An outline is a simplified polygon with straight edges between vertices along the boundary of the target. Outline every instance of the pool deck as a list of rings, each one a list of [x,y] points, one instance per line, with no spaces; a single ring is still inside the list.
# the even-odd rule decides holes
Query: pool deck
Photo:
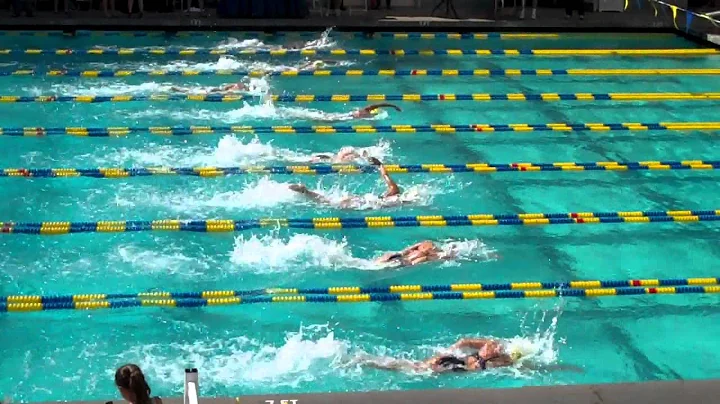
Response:
[[[677,381],[616,384],[532,387],[509,389],[423,390],[355,393],[297,394],[241,396],[237,398],[200,398],[200,404],[355,404],[379,403],[446,404],[501,404],[521,403],[544,404],[643,404],[714,403],[720,394],[720,380],[706,380],[702,381]],[[182,398],[163,399],[163,404],[182,404]],[[107,404],[108,400],[107,401],[69,402],[67,404]],[[200,390],[202,393],[202,371],[200,377]],[[115,400],[115,404],[120,404],[125,402]]]

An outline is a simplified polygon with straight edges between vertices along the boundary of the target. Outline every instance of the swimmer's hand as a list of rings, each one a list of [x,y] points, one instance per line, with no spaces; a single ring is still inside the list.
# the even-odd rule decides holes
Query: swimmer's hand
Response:
[[[381,161],[375,157],[368,157],[368,159],[372,166],[373,165],[377,166],[381,166],[383,165]]]

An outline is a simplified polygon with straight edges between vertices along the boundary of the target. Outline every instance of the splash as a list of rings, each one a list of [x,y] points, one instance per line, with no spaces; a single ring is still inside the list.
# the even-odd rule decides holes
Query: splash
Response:
[[[302,383],[310,382],[325,375],[332,374],[335,363],[346,353],[348,344],[336,338],[333,331],[326,325],[300,326],[299,331],[286,333],[284,341],[278,344],[274,344],[242,336],[209,340],[201,340],[191,343],[152,344],[134,348],[123,354],[123,360],[139,364],[152,380],[166,384],[165,388],[173,390],[183,385],[184,375],[183,369],[189,364],[202,370],[202,380],[209,390],[216,390],[222,386],[251,386],[266,385],[295,387]]]
[[[52,84],[49,91],[39,87],[32,87],[27,90],[34,95],[60,94],[65,95],[95,95],[100,96],[131,95],[138,96],[162,93],[174,93],[177,88],[181,88],[189,93],[196,94],[207,94],[217,87],[211,86],[202,86],[198,85],[192,86],[178,86],[170,83],[150,82],[146,82],[139,84],[128,84],[120,81],[115,83],[114,81],[101,84],[96,84],[93,82],[83,82],[79,84]],[[244,80],[248,87],[247,94],[254,96],[262,96],[266,94],[270,91],[270,85],[266,78],[253,78]],[[155,111],[147,116],[160,116],[168,113],[160,108],[151,108],[146,111]],[[228,84],[233,82],[229,80]]]
[[[315,268],[332,269],[352,267],[370,269],[378,267],[371,261],[353,257],[346,240],[337,241],[310,234],[296,234],[285,240],[273,235],[267,235],[260,237],[253,235],[247,237],[243,235],[236,237],[234,248],[230,256],[230,260],[233,264],[250,267],[257,271],[268,272],[286,272],[289,267],[306,269]]]
[[[331,37],[333,31],[333,27],[327,29],[321,34],[320,38],[308,41],[303,47],[303,49],[323,49],[332,48],[336,46],[337,44]]]
[[[191,215],[204,214],[212,215],[214,211],[242,211],[267,208],[291,202],[295,199],[295,193],[288,188],[289,183],[276,182],[264,176],[258,179],[249,179],[235,191],[216,192],[216,188],[204,187],[193,190],[188,190],[160,193],[154,187],[137,187],[119,186],[115,198],[115,203],[119,206],[132,207],[138,204],[144,206],[155,206],[172,210],[173,212]]]
[[[254,38],[241,40],[233,37],[230,37],[216,45],[215,47],[219,49],[265,49],[271,47],[258,39]]]
[[[357,120],[350,115],[352,111],[344,112],[327,112],[315,109],[300,107],[279,106],[268,100],[264,96],[269,88],[262,84],[258,84],[252,95],[256,96],[259,103],[243,102],[240,107],[229,111],[220,111],[213,109],[202,109],[206,105],[200,104],[192,110],[183,111],[163,108],[155,108],[138,111],[133,111],[126,113],[129,118],[137,119],[159,117],[186,122],[189,118],[194,122],[206,121],[221,122],[228,125],[237,124],[249,124],[253,121],[280,120],[290,123],[303,122],[331,123]],[[387,111],[382,111],[376,115],[363,120],[381,120],[388,117]]]
[[[246,136],[224,135],[218,142],[217,146],[167,145],[150,144],[141,149],[123,148],[113,148],[103,153],[96,153],[84,155],[79,157],[84,162],[93,161],[96,165],[111,166],[182,166],[186,167],[197,166],[241,166],[265,164],[271,162],[280,164],[289,162],[294,163],[312,163],[315,153],[308,151],[297,151],[273,146],[272,141],[262,142],[257,136]],[[390,142],[380,140],[377,144],[367,147],[357,148],[358,153],[366,152],[371,156],[381,159],[385,159],[393,155]],[[327,151],[322,154],[331,154],[336,151]],[[365,163],[363,160],[355,163]],[[27,158],[34,158],[31,154]]]
[[[162,274],[169,274],[190,277],[204,274],[206,270],[210,269],[210,264],[207,259],[199,260],[195,257],[188,256],[184,253],[184,249],[173,245],[164,244],[163,251],[152,250],[136,245],[129,244],[118,246],[115,253],[111,256],[111,260],[118,260],[123,263],[128,264],[138,272],[128,273],[128,276],[134,276],[138,273],[142,273],[146,274],[150,272]]]
[[[564,305],[562,301],[549,310],[538,310],[530,311],[524,314],[521,320],[521,328],[526,330],[525,335],[511,338],[505,340],[507,352],[512,353],[516,352],[522,355],[516,368],[521,367],[523,363],[527,362],[541,365],[550,365],[557,362],[558,356],[556,337],[558,321],[563,312]],[[525,325],[529,322],[538,322],[533,330]],[[558,343],[564,343],[563,339]],[[532,315],[532,319],[527,317]]]
[[[39,87],[33,87],[26,89],[33,95],[46,95],[50,94],[69,95],[88,95],[109,96],[123,94],[145,95],[150,94],[170,91],[172,85],[153,82],[145,82],[141,84],[128,84],[121,81],[112,81],[98,82],[93,85],[94,82],[87,82],[83,81],[76,84],[52,84],[49,90]]]
[[[459,261],[478,261],[485,262],[494,261],[499,258],[497,250],[487,245],[482,241],[478,239],[466,239],[464,240],[443,240],[443,242],[439,243],[439,247],[442,251],[443,255],[454,258],[451,260],[445,261],[443,265],[459,265]]]
[[[257,164],[262,161],[282,160],[297,161],[304,161],[303,154],[287,149],[273,147],[271,142],[263,143],[256,137],[251,138],[249,142],[243,142],[244,138],[240,138],[230,135],[226,135],[221,138],[218,145],[209,159],[215,165],[240,165]]]

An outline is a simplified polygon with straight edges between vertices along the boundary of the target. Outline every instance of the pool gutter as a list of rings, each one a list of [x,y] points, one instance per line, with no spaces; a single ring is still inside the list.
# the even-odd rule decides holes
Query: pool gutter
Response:
[[[715,402],[720,394],[720,383],[718,379],[697,381],[673,381],[609,384],[529,387],[502,389],[452,389],[397,391],[353,393],[297,394],[281,394],[232,397],[204,398],[199,399],[200,404],[363,404],[369,403],[414,404],[479,404],[509,404],[513,403],[552,404],[646,404],[707,403]],[[66,404],[107,404],[109,401],[89,401],[79,402],[67,401]],[[163,404],[182,404],[182,398],[163,399]],[[200,376],[200,390],[202,393],[202,370]],[[113,404],[123,404],[120,399]]]

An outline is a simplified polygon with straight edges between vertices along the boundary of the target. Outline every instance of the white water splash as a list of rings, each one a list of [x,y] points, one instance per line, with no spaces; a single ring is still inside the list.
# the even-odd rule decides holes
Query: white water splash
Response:
[[[253,271],[264,272],[285,272],[297,269],[344,269],[348,268],[371,271],[392,269],[396,267],[374,261],[384,252],[376,252],[372,258],[362,258],[354,256],[345,238],[339,241],[312,234],[296,234],[286,239],[273,234],[259,236],[253,235],[247,236],[243,235],[236,237],[234,248],[230,255],[230,261],[236,265],[250,267]],[[483,262],[495,260],[494,250],[479,240],[464,240],[439,243],[441,249],[447,248],[451,244],[461,254],[456,254],[454,260]]]
[[[103,153],[96,153],[80,156],[81,161],[87,162],[92,161],[94,165],[105,166],[170,166],[174,167],[213,166],[223,167],[257,165],[271,162],[276,164],[291,163],[313,163],[315,154],[333,154],[337,151],[296,151],[274,146],[271,141],[263,142],[255,136],[246,136],[224,135],[218,142],[217,146],[166,145],[150,144],[141,149],[127,148],[114,148]],[[392,156],[391,143],[380,139],[376,145],[354,148],[359,154],[366,153],[371,156],[384,160]],[[367,163],[363,160],[354,163],[362,164]]]
[[[357,119],[352,117],[352,110],[345,112],[327,112],[310,108],[277,105],[269,100],[258,99],[261,103],[253,104],[244,101],[239,108],[228,111],[209,109],[202,109],[203,105],[199,104],[198,108],[188,111],[169,110],[161,105],[159,107],[145,110],[128,112],[127,116],[132,119],[139,119],[159,117],[168,118],[179,121],[186,121],[191,118],[194,122],[205,121],[222,122],[226,124],[246,124],[250,121],[269,120],[282,120],[288,123],[292,123],[300,121],[307,121],[321,123],[327,123],[353,121],[384,120],[390,115],[385,111],[381,111],[377,114],[369,118]],[[265,94],[261,92],[253,95]]]
[[[32,95],[47,95],[51,94],[62,95],[89,95],[104,96],[127,95],[141,96],[162,93],[174,93],[174,88],[184,88],[188,93],[197,94],[208,94],[216,86],[189,85],[185,84],[181,86],[165,82],[146,82],[139,84],[130,84],[120,81],[97,82],[93,81],[83,81],[76,84],[52,84],[49,89],[38,87],[32,87],[27,89]],[[243,80],[247,85],[248,89],[246,93],[252,96],[262,96],[270,92],[270,84],[266,78],[252,78]],[[160,116],[168,113],[161,108],[151,108],[146,111],[155,111],[148,116]],[[186,120],[188,112],[181,112]],[[232,83],[232,78],[228,78],[228,84]],[[220,95],[223,93],[215,93]]]
[[[128,264],[138,272],[128,273],[129,276],[133,276],[138,273],[146,273],[151,272],[156,273],[178,275],[189,277],[201,275],[210,268],[210,263],[206,260],[198,260],[197,257],[190,257],[184,254],[183,248],[165,244],[162,250],[155,250],[132,244],[118,245],[115,253],[111,255],[110,260],[119,260],[121,263]]]
[[[516,367],[521,367],[523,363],[529,363],[539,365],[550,365],[556,363],[558,359],[558,350],[556,346],[558,343],[565,344],[564,340],[556,341],[556,337],[558,321],[563,312],[564,304],[562,300],[550,310],[532,310],[524,314],[521,320],[521,328],[526,328],[526,323],[531,322],[535,322],[538,324],[532,329],[528,329],[524,336],[518,336],[505,339],[506,351],[510,353],[516,352],[522,355]]]
[[[285,341],[277,345],[244,336],[240,336],[210,340],[201,340],[191,343],[152,344],[131,348],[123,355],[122,360],[137,363],[152,380],[167,384],[171,390],[182,385],[184,378],[184,369],[191,365],[202,370],[203,384],[214,390],[215,386],[266,385],[294,387],[302,383],[310,382],[333,372],[334,364],[346,353],[348,344],[336,338],[332,330],[326,325],[301,326],[299,331],[286,333]]]
[[[216,192],[216,189],[200,188],[193,190],[182,190],[171,192],[159,193],[152,187],[131,187],[123,186],[119,187],[115,196],[115,203],[119,206],[132,207],[138,204],[142,206],[156,206],[166,208],[175,212],[195,215],[200,213],[212,215],[212,210],[223,211],[241,211],[274,207],[282,204],[294,202],[296,194],[288,188],[289,183],[276,182],[265,176],[258,179],[249,179],[235,191]]]
[[[441,241],[438,246],[445,256],[454,258],[453,259],[444,261],[443,266],[459,266],[461,261],[478,261],[483,262],[494,261],[499,258],[497,250],[487,245],[482,241],[477,239],[453,240],[450,239]]]
[[[353,257],[346,240],[337,241],[310,234],[296,234],[285,240],[274,235],[266,235],[259,237],[252,235],[248,237],[244,235],[236,237],[234,248],[230,255],[230,261],[236,265],[249,267],[258,272],[287,272],[290,268],[313,269],[329,269],[346,268],[375,269],[379,268],[372,261]]]

